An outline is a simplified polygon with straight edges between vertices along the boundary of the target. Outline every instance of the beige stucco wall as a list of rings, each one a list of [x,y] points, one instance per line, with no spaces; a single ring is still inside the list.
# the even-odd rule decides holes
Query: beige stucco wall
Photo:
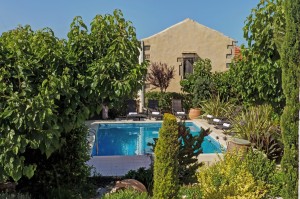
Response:
[[[170,66],[175,66],[175,79],[172,80],[170,85],[167,91],[176,92],[180,92],[180,83],[181,77],[179,74],[179,65],[181,65],[181,62],[177,62],[177,58],[182,57],[182,53],[189,52],[193,52],[203,59],[208,58],[212,61],[212,71],[223,71],[227,70],[226,64],[231,62],[231,58],[226,58],[226,54],[232,54],[231,50],[226,47],[233,44],[234,39],[225,36],[221,33],[209,28],[202,25],[190,19],[185,20],[157,34],[147,38],[142,39],[144,46],[150,45],[150,50],[145,51],[144,54],[150,54],[150,62],[161,62],[166,63]],[[149,92],[149,89],[145,90]]]

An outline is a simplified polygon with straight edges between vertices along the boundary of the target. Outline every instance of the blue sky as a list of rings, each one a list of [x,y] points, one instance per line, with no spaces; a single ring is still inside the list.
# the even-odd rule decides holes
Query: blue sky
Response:
[[[70,23],[75,16],[82,16],[85,24],[90,24],[91,20],[98,14],[111,14],[114,9],[121,9],[126,20],[130,20],[136,29],[138,39],[146,38],[188,18],[195,20],[199,23],[223,33],[225,35],[237,40],[239,45],[245,43],[242,29],[246,18],[254,7],[258,4],[259,0],[159,0],[90,0],[86,1],[80,0],[50,0],[46,1],[38,0],[0,0],[0,33],[13,29],[19,25],[24,25],[29,24],[35,30],[46,27],[50,27],[54,31],[56,36],[60,38],[66,38]]]

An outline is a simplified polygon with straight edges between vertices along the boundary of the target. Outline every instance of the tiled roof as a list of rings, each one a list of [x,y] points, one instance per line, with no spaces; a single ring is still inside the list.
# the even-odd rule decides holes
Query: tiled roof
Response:
[[[241,48],[237,46],[234,46],[234,59],[238,60],[236,59],[242,59]]]

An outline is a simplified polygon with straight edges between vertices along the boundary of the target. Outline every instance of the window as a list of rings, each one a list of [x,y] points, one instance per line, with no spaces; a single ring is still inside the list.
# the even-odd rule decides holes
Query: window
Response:
[[[193,65],[195,61],[195,58],[190,57],[188,58],[182,58],[181,61],[181,65],[179,67],[179,75],[181,75],[183,79],[185,78],[187,74],[193,73]]]
[[[150,54],[145,54],[145,60],[150,60]]]
[[[231,63],[226,63],[226,68],[230,68]]]
[[[184,78],[187,74],[193,73],[193,65],[195,60],[193,59],[195,58],[183,58],[183,74]]]
[[[233,55],[232,57],[232,54],[226,54],[226,59],[232,59]]]
[[[196,52],[192,51],[187,51],[182,53],[182,56],[177,58],[177,62],[181,62],[181,65],[179,65],[179,74],[182,78],[182,79],[186,78],[186,75],[192,73],[193,73],[193,66],[194,62],[196,62],[199,57]]]
[[[150,49],[150,45],[145,45],[144,47],[144,51],[149,51]]]

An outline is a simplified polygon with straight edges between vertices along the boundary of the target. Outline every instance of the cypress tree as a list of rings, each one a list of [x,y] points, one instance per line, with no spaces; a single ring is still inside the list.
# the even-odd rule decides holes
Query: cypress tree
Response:
[[[284,155],[282,159],[281,164],[284,174],[283,180],[285,185],[282,190],[282,194],[283,198],[294,199],[298,198],[298,142],[299,102],[299,78],[300,56],[300,34],[299,30],[300,26],[300,0],[286,0],[285,5],[286,33],[282,51],[282,86],[284,94],[286,98],[286,104],[281,119],[282,138],[284,145]]]
[[[178,137],[178,125],[175,116],[171,114],[165,114],[163,122],[162,127],[159,132],[159,137],[155,147],[154,174],[154,179],[153,198],[158,199],[170,199],[177,198],[179,188],[178,165],[179,144]]]

